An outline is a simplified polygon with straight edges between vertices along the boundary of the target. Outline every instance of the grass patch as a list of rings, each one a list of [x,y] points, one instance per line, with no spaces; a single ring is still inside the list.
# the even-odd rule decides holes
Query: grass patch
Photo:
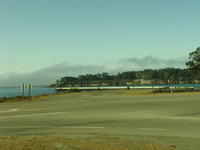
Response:
[[[93,96],[96,95],[102,95],[106,94],[111,95],[155,95],[172,94],[187,94],[200,93],[200,88],[190,91],[192,90],[190,90],[179,88],[174,88],[171,94],[171,89],[167,88],[165,89],[130,89],[126,90],[128,89],[118,90],[120,89],[114,90],[110,90],[92,91],[85,91],[81,92],[81,90],[77,89],[71,89],[65,92],[60,92],[52,94],[46,95],[48,94],[44,94],[30,97],[28,96],[23,97],[21,96],[11,97],[5,98],[7,97],[0,98],[0,103],[18,102],[22,101],[26,101],[41,100],[48,99],[55,96],[67,94],[79,94],[83,95],[87,93],[88,94]]]
[[[6,97],[0,98],[0,103],[4,103],[15,102],[27,101],[40,100],[46,99],[59,95],[64,94],[62,93],[56,93],[54,94],[43,94],[35,96],[30,96],[32,97],[27,96],[21,97],[23,96],[8,97],[8,98]]]
[[[0,139],[0,149],[5,150],[14,150],[12,149],[19,150],[60,150],[64,149],[77,150],[175,150],[176,146],[173,145],[169,146],[159,146],[155,144],[148,142],[138,142],[130,140],[125,140],[125,141],[118,138],[109,137],[103,138],[105,137],[87,138],[73,138],[53,137],[3,137],[1,138]]]
[[[140,89],[126,90],[123,92],[121,92],[121,95],[161,95],[165,94],[163,95],[168,94],[187,94],[200,93],[200,90],[199,89],[191,90],[180,88],[176,88],[172,89],[172,92],[170,88],[163,88],[161,89]]]

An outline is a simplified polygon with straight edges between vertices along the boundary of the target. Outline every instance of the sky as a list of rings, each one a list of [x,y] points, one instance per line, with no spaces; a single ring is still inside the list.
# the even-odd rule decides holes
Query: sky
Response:
[[[188,59],[189,53],[196,50],[200,45],[200,8],[200,0],[107,0],[0,0],[0,86],[6,86],[19,85],[24,82],[31,83],[35,85],[48,85],[65,76],[77,76],[83,74],[93,74],[107,72],[111,74],[126,71],[134,71],[146,69],[157,69],[169,67],[180,68],[186,68],[185,63]]]

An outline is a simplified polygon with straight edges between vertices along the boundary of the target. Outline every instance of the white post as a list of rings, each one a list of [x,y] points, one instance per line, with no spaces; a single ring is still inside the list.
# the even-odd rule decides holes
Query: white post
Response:
[[[172,87],[170,85],[170,80],[168,78],[168,82],[171,93],[173,93]]]
[[[25,84],[23,83],[21,84],[22,94],[23,99],[24,98],[24,94]]]
[[[30,100],[31,98],[31,93],[32,85],[30,84],[28,85],[29,95]]]

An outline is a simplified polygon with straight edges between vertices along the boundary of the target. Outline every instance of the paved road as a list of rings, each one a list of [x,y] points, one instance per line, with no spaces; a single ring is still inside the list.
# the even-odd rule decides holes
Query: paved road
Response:
[[[22,102],[6,104],[0,104],[0,135],[33,135],[41,134],[39,135],[48,134],[54,135],[67,134],[84,134],[88,135],[93,134],[127,135],[155,136],[200,139],[200,94],[151,95],[146,95],[142,96],[136,95],[124,95],[100,92],[85,92],[77,94],[72,94],[57,96],[49,99],[29,102]]]

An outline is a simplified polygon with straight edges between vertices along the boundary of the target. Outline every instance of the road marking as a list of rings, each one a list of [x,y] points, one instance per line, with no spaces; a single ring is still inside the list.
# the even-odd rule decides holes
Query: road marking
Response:
[[[12,112],[20,110],[16,108],[17,109],[13,109],[4,111],[0,111],[0,113]]]
[[[71,126],[63,126],[63,128],[73,128],[86,129],[104,129],[106,127],[85,127]]]
[[[86,127],[82,126],[7,126],[5,127],[0,127],[0,129],[11,129],[26,128],[67,128],[82,129],[103,129],[106,127],[93,127],[89,126],[91,127],[84,126]]]
[[[31,111],[35,111],[40,110],[38,111],[49,110],[54,110],[58,108],[42,108],[38,109],[40,108],[36,109],[25,109],[24,111],[23,107],[20,111],[20,112],[24,112],[29,111],[27,112]],[[14,109],[2,111],[0,111],[0,113],[4,113],[17,111],[20,109],[16,108]]]
[[[53,110],[58,108],[42,108],[32,109],[28,109],[26,108],[25,110],[21,110],[21,112],[31,111],[35,111],[40,110],[40,111],[45,110]]]
[[[6,118],[19,117],[31,116],[38,115],[43,115],[56,114],[63,114],[67,112],[50,112],[48,113],[44,113],[30,114],[25,114],[13,115],[5,116],[1,116],[0,119],[2,118]]]
[[[17,109],[12,109],[11,112],[20,110],[16,108]]]
[[[168,129],[164,129],[154,128],[138,128],[138,130],[148,130],[161,131],[166,131]]]

